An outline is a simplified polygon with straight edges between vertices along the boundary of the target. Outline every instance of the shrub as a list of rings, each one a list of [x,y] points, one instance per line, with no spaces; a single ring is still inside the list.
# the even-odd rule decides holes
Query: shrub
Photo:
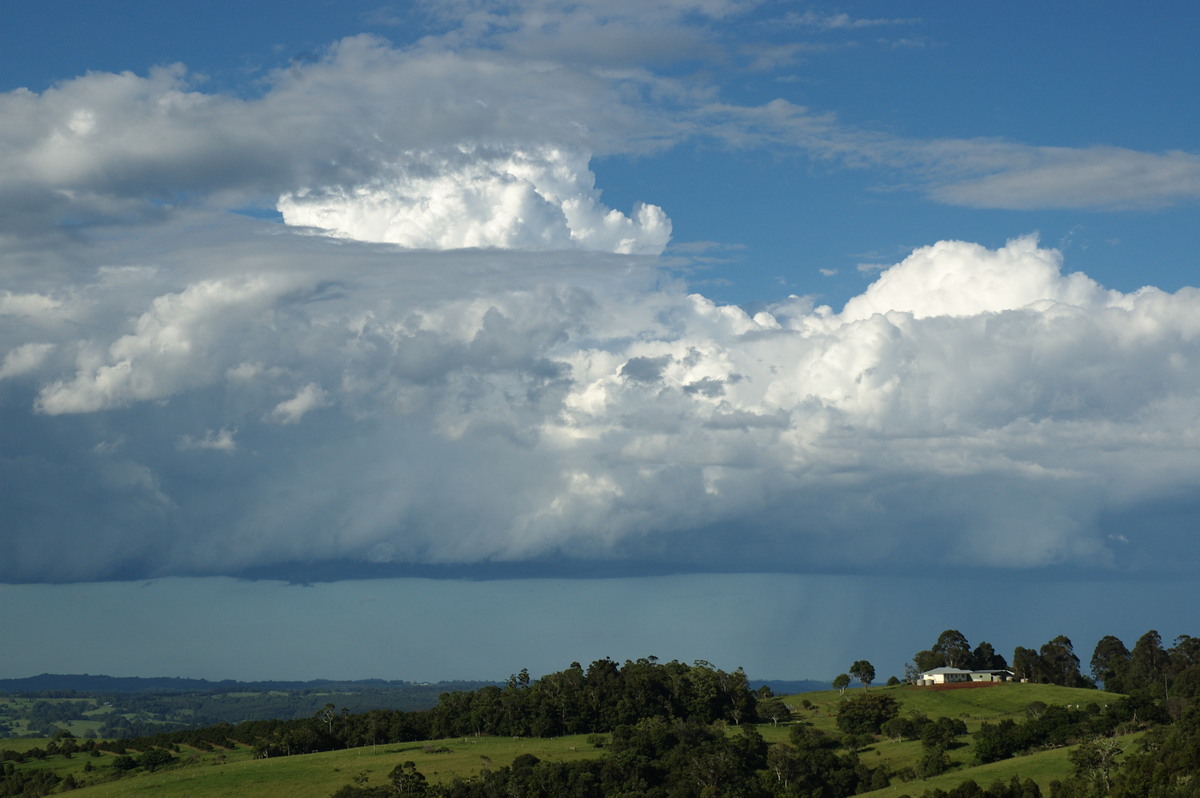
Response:
[[[899,714],[899,703],[890,696],[874,693],[862,695],[843,701],[838,709],[837,720],[837,727],[847,734],[877,734],[881,732],[882,725]]]

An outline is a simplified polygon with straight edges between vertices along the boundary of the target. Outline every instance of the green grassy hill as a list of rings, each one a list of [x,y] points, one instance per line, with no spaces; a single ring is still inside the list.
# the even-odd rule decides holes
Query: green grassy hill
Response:
[[[325,798],[347,783],[382,785],[395,766],[410,759],[429,780],[436,783],[509,765],[515,757],[526,752],[547,761],[564,761],[603,755],[603,750],[588,744],[586,735],[548,739],[483,737],[385,745],[298,756],[254,759],[248,747],[204,752],[181,745],[177,763],[152,773],[137,771],[120,779],[91,785],[70,793],[85,798],[104,796],[288,796],[292,798]],[[963,719],[971,733],[984,721],[1024,720],[1028,704],[1108,704],[1121,698],[1115,694],[1042,685],[1003,684],[984,688],[939,691],[912,687],[875,687],[869,692],[887,694],[901,703],[901,715],[917,710],[931,718],[948,717]],[[969,778],[984,786],[998,780],[1033,778],[1047,795],[1050,781],[1071,774],[1066,747],[976,767],[969,735],[951,752],[951,772],[928,780],[894,781],[893,786],[866,795],[876,798],[915,796],[936,787],[947,789]],[[859,692],[861,687],[842,694],[832,691],[785,696],[782,700],[795,711],[793,722],[761,725],[760,731],[769,742],[786,741],[791,724],[804,723],[834,733],[838,702]],[[72,758],[52,757],[20,767],[47,768],[85,784],[112,774],[113,754],[96,757],[76,753]],[[921,755],[920,742],[878,739],[859,754],[871,768],[886,763],[896,769],[914,764]],[[0,748],[25,749],[45,741],[4,740]]]
[[[326,798],[338,789],[365,777],[365,785],[388,784],[388,773],[400,763],[411,760],[431,782],[449,781],[457,776],[470,777],[485,769],[494,769],[510,764],[516,756],[527,752],[547,761],[565,761],[602,755],[602,751],[588,744],[584,735],[551,739],[521,739],[485,737],[385,745],[270,759],[253,759],[249,748],[207,753],[181,746],[180,763],[151,773],[139,773],[72,791],[68,794],[85,798],[128,796],[243,796],[250,798],[286,795],[290,798]],[[76,754],[70,761],[55,757],[32,767],[50,767],[63,777],[71,772],[80,782],[111,771],[113,756],[109,754],[96,758]],[[89,761],[95,770],[88,774],[82,770]]]
[[[1026,708],[1033,702],[1066,705],[1110,704],[1120,699],[1120,695],[1091,689],[1069,688],[1043,684],[1010,683],[995,683],[984,687],[942,690],[906,685],[870,688],[870,692],[888,695],[900,702],[902,715],[918,710],[931,718],[950,717],[963,719],[972,733],[984,721],[994,722],[1006,718],[1020,720],[1026,717]],[[803,719],[824,730],[834,731],[837,705],[843,699],[860,693],[863,688],[850,688],[843,694],[833,690],[786,696],[781,700],[793,710],[793,719]],[[805,701],[812,705],[812,709],[805,709]]]
[[[1086,706],[1090,704],[1106,705],[1119,700],[1122,696],[1101,691],[1039,684],[1001,683],[977,688],[940,690],[906,685],[869,689],[896,698],[903,716],[917,710],[930,718],[949,717],[964,720],[970,735],[984,722],[996,723],[1007,718],[1019,722],[1027,719],[1027,708],[1034,703]],[[1069,747],[1039,752],[985,765],[975,765],[974,749],[969,735],[963,743],[950,751],[951,765],[949,772],[929,779],[906,782],[895,779],[890,787],[862,795],[878,798],[897,798],[902,795],[917,795],[935,788],[948,789],[969,778],[984,787],[998,780],[1006,782],[1014,776],[1019,779],[1032,778],[1048,795],[1049,782],[1070,776],[1072,767],[1068,759]],[[835,734],[838,701],[861,692],[861,687],[844,692],[828,691],[784,697],[784,701],[793,711],[793,718]],[[896,742],[880,738],[859,755],[872,767],[885,762],[896,769],[914,765],[923,753],[918,741]],[[768,740],[786,740],[787,730],[781,728],[763,731]],[[1133,749],[1133,741],[1127,741],[1122,747],[1127,751]]]

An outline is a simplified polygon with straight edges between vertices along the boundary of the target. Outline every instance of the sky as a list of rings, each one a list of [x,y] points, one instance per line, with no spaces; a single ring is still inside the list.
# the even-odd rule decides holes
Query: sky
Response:
[[[502,679],[524,667],[536,675],[601,658],[701,659],[763,679],[829,679],[866,657],[884,679],[950,627],[1005,654],[1067,634],[1085,666],[1099,637],[1193,634],[1200,583],[1200,262],[1197,8],[1083,2],[979,4],[580,0],[228,3],[55,0],[0,10],[0,675],[12,679],[44,672],[235,679]]]

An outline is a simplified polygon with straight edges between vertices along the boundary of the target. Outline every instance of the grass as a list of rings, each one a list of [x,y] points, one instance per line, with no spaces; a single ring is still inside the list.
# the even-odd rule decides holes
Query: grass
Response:
[[[868,689],[871,694],[883,693],[896,699],[902,706],[902,715],[916,709],[931,717],[948,716],[986,720],[1022,716],[1028,704],[1038,701],[1048,704],[1107,704],[1119,700],[1122,695],[1084,688],[1069,688],[1043,684],[1025,684],[1010,682],[992,684],[986,687],[942,690],[906,685],[875,687]],[[851,688],[842,693],[833,690],[785,696],[781,699],[797,713],[803,714],[808,711],[801,708],[801,703],[806,699],[818,709],[834,715],[838,704],[843,698],[850,698],[863,692],[861,688]]]
[[[1050,782],[1068,776],[1073,770],[1068,758],[1070,748],[1060,748],[973,767],[958,766],[941,775],[923,780],[915,780],[907,783],[896,780],[887,788],[863,794],[872,798],[899,798],[904,795],[918,796],[927,791],[939,788],[947,791],[969,778],[984,788],[997,781],[1007,782],[1014,776],[1022,781],[1028,777],[1039,785],[1044,795],[1048,795]]]
[[[972,734],[985,721],[994,723],[1006,718],[1020,721],[1026,718],[1026,708],[1033,702],[1085,706],[1091,703],[1105,705],[1119,700],[1122,695],[1095,690],[1038,684],[998,683],[983,688],[939,690],[903,685],[870,688],[870,694],[886,694],[899,702],[901,716],[917,710],[930,718],[949,717],[963,720]],[[787,696],[781,700],[793,710],[793,718],[801,719],[820,729],[835,732],[837,708],[842,700],[861,694],[861,688],[852,688],[843,694],[833,690]],[[812,705],[812,709],[804,709],[802,702],[807,701]]]
[[[483,737],[386,745],[271,759],[253,759],[248,748],[227,752],[223,762],[215,754],[203,753],[182,746],[184,759],[194,756],[194,761],[149,773],[139,773],[116,780],[85,787],[70,793],[81,798],[100,798],[110,796],[205,796],[237,795],[249,798],[286,795],[290,798],[325,798],[341,787],[365,776],[367,785],[388,784],[388,774],[398,765],[411,759],[430,782],[437,783],[477,775],[481,770],[505,767],[517,756],[526,752],[547,761],[567,761],[600,756],[602,751],[586,743],[586,735],[548,739]],[[81,781],[89,776],[80,770],[88,756],[76,755],[73,760],[46,760],[60,763],[75,762],[72,770]],[[90,758],[97,770],[91,775],[108,774],[113,756]],[[67,770],[55,767],[56,772],[65,776]]]
[[[39,747],[44,749],[49,740],[46,738],[14,737],[0,739],[0,750],[11,750],[20,752],[24,752]]]
[[[1020,780],[1031,779],[1039,785],[1043,795],[1049,795],[1049,786],[1052,781],[1065,779],[1071,775],[1074,768],[1068,758],[1076,746],[1069,746],[1034,753],[984,765],[970,767],[956,766],[946,773],[932,778],[904,783],[897,780],[888,788],[860,794],[869,798],[900,798],[904,796],[919,796],[923,793],[938,788],[948,790],[969,779],[973,780],[981,787],[985,788],[996,781],[1007,782],[1014,776]],[[1121,748],[1127,752],[1136,751],[1138,739],[1145,733],[1139,732],[1119,737]]]

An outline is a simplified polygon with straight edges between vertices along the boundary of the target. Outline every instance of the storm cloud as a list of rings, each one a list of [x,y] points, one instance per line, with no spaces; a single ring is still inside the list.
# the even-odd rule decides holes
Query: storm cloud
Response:
[[[669,211],[649,202],[609,208],[590,166],[596,157],[656,153],[685,142],[781,149],[852,168],[885,168],[937,201],[976,207],[1108,207],[1182,202],[1197,195],[1195,155],[1045,148],[987,139],[914,141],[862,130],[781,100],[753,106],[725,102],[715,86],[632,65],[654,53],[721,60],[720,37],[698,22],[738,16],[733,4],[680,3],[649,15],[627,51],[568,46],[631,30],[643,7],[547,6],[541,10],[463,5],[452,29],[400,48],[372,36],[350,37],[272,74],[245,96],[208,91],[183,65],[69,78],[40,93],[22,89],[0,95],[0,469],[4,548],[0,581],[47,581],[445,567],[597,562],[614,571],[819,570],[932,567],[1142,569],[1197,510],[1186,495],[1198,477],[1200,291],[1108,290],[1020,229],[1004,247],[933,240],[892,264],[839,309],[796,295],[749,310],[698,294],[662,255],[673,233]],[[1115,528],[1150,505],[1162,522],[1152,528]],[[852,19],[829,17],[825,29],[853,29]]]
[[[839,311],[795,297],[752,315],[687,291],[650,259],[592,253],[479,250],[418,251],[311,235],[239,216],[186,215],[127,242],[90,243],[87,254],[105,265],[49,290],[6,290],[1,306],[5,529],[10,552],[0,576],[13,582],[240,572],[326,563],[437,565],[593,559],[699,570],[871,567],[884,560],[903,565],[1136,567],[1140,542],[1132,531],[1119,545],[1108,538],[1104,518],[1181,492],[1200,475],[1196,448],[1200,290],[1111,292],[1080,273],[1064,273],[1060,255],[1026,236],[996,251],[965,242],[938,242],[893,265]]]

